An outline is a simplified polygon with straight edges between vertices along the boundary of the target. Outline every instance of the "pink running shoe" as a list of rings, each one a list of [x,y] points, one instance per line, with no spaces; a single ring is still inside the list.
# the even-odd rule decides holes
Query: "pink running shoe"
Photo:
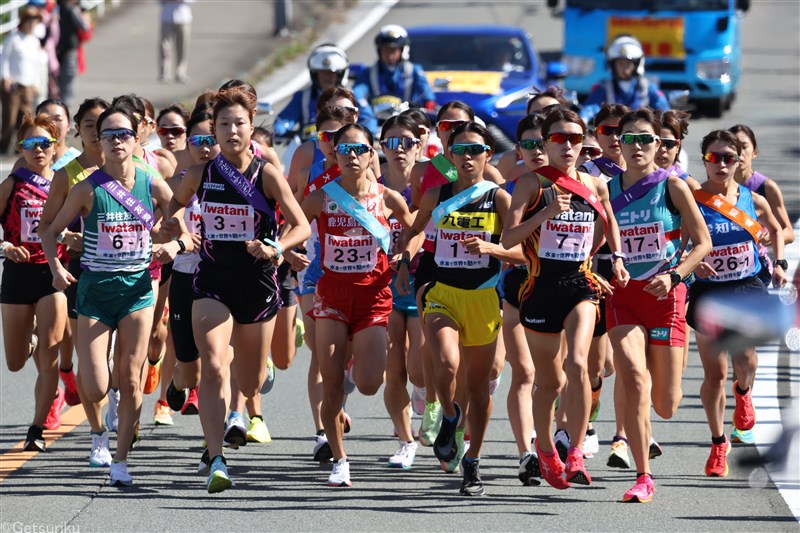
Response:
[[[629,502],[648,503],[652,501],[655,490],[652,478],[649,474],[643,474],[638,477],[635,485],[624,494],[622,500],[625,502]]]

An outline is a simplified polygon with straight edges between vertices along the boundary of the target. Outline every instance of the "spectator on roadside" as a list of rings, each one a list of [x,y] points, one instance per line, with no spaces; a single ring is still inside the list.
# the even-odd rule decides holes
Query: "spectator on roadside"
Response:
[[[173,46],[175,50],[175,80],[181,83],[187,83],[189,79],[188,74],[188,52],[192,13],[190,4],[195,0],[160,0],[161,6],[161,24],[159,52],[160,56],[159,69],[159,81],[168,82],[168,74],[171,70]]]
[[[42,22],[34,32],[40,40],[46,56],[46,64],[47,80],[43,85],[45,89],[40,95],[41,101],[48,98],[55,99],[60,99],[60,93],[58,75],[59,77],[59,65],[56,50],[60,37],[60,24],[55,0],[29,0],[28,4],[38,7],[43,18]]]
[[[60,37],[56,48],[56,52],[60,67],[59,78],[60,99],[68,106],[74,104],[75,84],[79,71],[79,50],[83,41],[88,40],[88,36],[91,30],[91,22],[87,12],[82,10],[78,0],[59,0]]]
[[[0,153],[6,153],[10,144],[16,137],[16,133],[22,117],[26,113],[33,114],[42,68],[42,49],[40,41],[34,34],[34,27],[42,21],[41,11],[36,6],[27,5],[20,10],[18,27],[10,33],[3,45],[2,55],[0,55],[0,100],[2,100],[2,123],[0,127]]]

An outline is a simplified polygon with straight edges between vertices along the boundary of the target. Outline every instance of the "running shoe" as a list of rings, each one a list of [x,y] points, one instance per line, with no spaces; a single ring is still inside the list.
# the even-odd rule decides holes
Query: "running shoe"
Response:
[[[643,474],[638,477],[635,485],[623,494],[622,502],[643,503],[648,503],[652,501],[655,490],[652,478],[649,474]]]
[[[75,375],[71,366],[69,370],[61,370],[59,367],[59,373],[62,383],[63,381],[65,392],[65,401],[68,406],[72,406],[79,405],[81,402],[77,387]]]
[[[313,451],[313,460],[322,463],[330,462],[333,458],[332,451],[328,442],[326,435],[323,433],[315,436],[316,442]]]
[[[659,443],[651,436],[649,446],[649,458],[654,459],[662,455],[663,451]]]
[[[108,409],[105,418],[105,424],[108,430],[113,432],[117,432],[118,426],[118,408],[120,397],[119,390],[109,389],[107,396],[108,396]]]
[[[127,461],[112,461],[110,465],[110,486],[129,486],[133,485],[133,477],[129,474],[127,466]]]
[[[457,454],[456,433],[461,417],[461,408],[456,402],[454,405],[456,413],[455,420],[449,420],[443,415],[440,429],[433,445],[435,456],[441,461],[447,462],[452,460]]]
[[[246,436],[248,442],[266,443],[270,443],[272,439],[266,424],[260,416],[251,418],[247,429]]]
[[[153,364],[148,358],[148,369],[143,392],[145,394],[151,394],[157,389],[160,382],[161,374],[161,367],[163,358]]]
[[[269,393],[272,389],[274,385],[276,373],[274,364],[270,356],[267,360],[267,375],[265,380],[261,388],[260,393],[265,394]]]
[[[200,462],[198,465],[198,474],[206,476],[210,473],[210,466],[211,460],[210,455],[207,448],[205,448],[201,456]]]
[[[233,484],[229,477],[224,456],[218,455],[213,460],[211,463],[209,473],[207,480],[207,490],[210,494],[222,492],[230,488]]]
[[[167,403],[159,400],[156,403],[154,407],[154,418],[153,420],[155,425],[173,425],[174,423],[172,416],[172,411]]]
[[[463,496],[480,496],[484,495],[485,491],[480,475],[480,471],[479,467],[480,459],[468,460],[467,458],[463,458],[461,462],[462,475],[463,475],[462,483],[460,489],[460,494]]]
[[[194,387],[190,389],[185,403],[181,409],[181,415],[198,415],[199,411],[198,387]]]
[[[710,477],[724,477],[728,475],[729,469],[727,462],[727,456],[730,452],[731,448],[731,442],[725,437],[725,442],[720,444],[712,444],[710,454],[705,467],[705,474]]]
[[[544,454],[538,446],[538,438],[535,444],[536,451],[538,458],[541,476],[549,484],[553,487],[559,490],[566,489],[572,485],[564,479],[563,475],[565,470],[565,466],[557,453],[553,451],[548,454]]]
[[[620,439],[612,442],[611,450],[608,457],[607,466],[614,468],[626,469],[630,469],[630,460],[628,454],[628,446],[625,440]]]
[[[356,384],[353,377],[353,367],[355,363],[355,359],[351,359],[348,363],[344,372],[344,391],[345,395],[352,394],[356,389]]]
[[[464,428],[459,428],[456,430],[455,441],[457,453],[451,461],[440,461],[443,471],[447,473],[453,473],[458,472],[461,462],[468,448],[469,442],[466,437]]]
[[[440,402],[426,402],[425,410],[423,416],[422,422],[418,431],[419,443],[423,446],[432,446],[440,429],[442,414]]]
[[[558,429],[554,436],[554,441],[556,449],[560,458],[562,462],[567,459],[568,451],[570,447],[570,437],[568,432],[563,429]]]
[[[752,386],[743,396],[737,391],[738,380],[734,384],[735,406],[733,420],[733,424],[737,429],[744,430],[748,430],[752,429],[756,421],[756,416],[751,396],[752,390]]]
[[[583,451],[575,446],[569,449],[565,466],[565,479],[571,483],[583,485],[590,485],[592,480],[585,466]]]
[[[297,348],[301,347],[304,343],[304,339],[305,329],[304,324],[300,316],[297,316],[295,323],[295,343]]]
[[[185,389],[177,389],[174,384],[174,380],[171,380],[166,391],[166,400],[169,407],[175,412],[180,412],[186,403],[187,397],[187,393]]]
[[[109,441],[108,432],[104,431],[101,435],[96,434],[92,434],[92,447],[89,458],[89,467],[107,467],[112,463],[112,458],[109,447]]]
[[[415,441],[409,442],[400,441],[400,446],[393,456],[389,458],[387,465],[390,468],[410,469],[412,466],[414,461],[418,446]]]
[[[518,478],[524,486],[538,486],[542,483],[538,479],[541,475],[539,468],[539,461],[536,454],[528,452],[524,456],[519,462]]]
[[[56,396],[51,405],[50,409],[43,425],[44,429],[51,430],[57,430],[61,425],[61,412],[65,404],[65,395],[63,387],[57,386]]]
[[[496,379],[492,380],[489,381],[489,394],[490,396],[494,395],[494,394],[499,387],[502,380],[502,374],[500,374]]]
[[[426,402],[425,398],[426,394],[426,389],[423,387],[419,387],[415,385],[412,385],[411,405],[413,413],[421,417],[424,414],[426,406]]]
[[[43,428],[35,425],[31,425],[28,430],[24,446],[22,451],[29,451],[42,452],[46,451],[45,440],[43,434]]]
[[[333,463],[333,468],[331,473],[329,476],[327,484],[332,487],[348,487],[352,486],[350,478],[350,466],[347,458],[343,458]]]
[[[755,438],[753,430],[740,430],[733,426],[731,433],[731,442],[736,443],[751,444],[755,444]]]
[[[597,435],[596,430],[592,429],[588,429],[582,447],[583,453],[585,458],[592,458],[594,454],[599,453],[599,439]]]
[[[224,434],[224,441],[229,448],[236,449],[247,444],[247,430],[242,415],[237,412],[231,412],[226,421],[226,428]]]
[[[352,428],[352,418],[348,415],[346,411],[344,411],[344,405],[342,409],[343,419],[344,417],[343,426],[343,433],[346,434],[350,432]]]
[[[597,390],[591,389],[591,402],[590,415],[589,422],[593,422],[596,420],[599,413],[600,403],[600,397],[602,389],[602,377],[600,380]]]

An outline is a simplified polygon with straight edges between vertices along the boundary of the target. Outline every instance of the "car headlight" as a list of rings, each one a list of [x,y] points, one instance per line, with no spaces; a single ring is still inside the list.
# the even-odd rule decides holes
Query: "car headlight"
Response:
[[[566,65],[569,76],[583,76],[589,74],[595,69],[595,60],[589,57],[568,55],[563,55],[562,62]]]
[[[696,74],[698,78],[706,80],[730,80],[730,60],[726,58],[696,62]]]

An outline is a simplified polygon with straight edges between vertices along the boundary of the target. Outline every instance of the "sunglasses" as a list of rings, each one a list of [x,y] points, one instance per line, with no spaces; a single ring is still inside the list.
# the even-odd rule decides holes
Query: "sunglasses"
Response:
[[[335,135],[338,130],[321,130],[317,131],[317,140],[323,142],[332,142]]]
[[[592,159],[596,158],[602,155],[602,150],[598,147],[593,147],[589,146],[587,147],[583,147],[580,152],[582,156],[591,158]]]
[[[440,120],[437,124],[438,131],[445,132],[454,130],[468,121],[454,120]]]
[[[543,139],[524,139],[517,142],[520,148],[528,150],[543,150]]]
[[[393,150],[397,150],[399,146],[402,146],[404,150],[409,150],[413,147],[421,142],[419,139],[403,136],[405,137],[389,137],[381,141],[381,145],[386,149]]]
[[[595,130],[598,134],[606,136],[618,135],[620,133],[620,129],[619,125],[614,126],[610,125],[603,125],[595,127]]]
[[[217,145],[217,141],[213,135],[192,135],[187,138],[190,145],[195,146],[200,146],[204,145],[213,146]]]
[[[158,135],[165,137],[169,135],[176,137],[183,135],[187,128],[184,127],[177,126],[175,127],[158,127],[157,130]]]
[[[332,111],[341,113],[346,116],[350,116],[358,114],[359,110],[357,107],[351,106],[329,106]]]
[[[619,136],[620,144],[631,145],[637,143],[641,145],[647,145],[659,140],[660,138],[653,134],[646,134],[648,133],[640,134],[626,133]]]
[[[674,139],[666,139],[662,138],[661,140],[662,142],[662,146],[666,148],[667,149],[672,149],[676,147],[680,144],[680,140]]]
[[[101,131],[99,137],[101,141],[111,142],[118,138],[121,142],[125,142],[134,137],[135,137],[135,132],[131,130],[126,128],[120,129],[109,129]]]
[[[720,153],[714,152],[709,152],[703,155],[703,160],[710,163],[715,164],[725,163],[727,165],[731,165],[739,161],[739,156],[735,154]]]
[[[570,134],[557,132],[549,134],[548,141],[553,142],[559,144],[564,144],[568,141],[573,145],[581,144],[585,138],[585,134],[580,134],[574,133]]]
[[[34,150],[38,147],[44,150],[48,149],[56,142],[56,138],[46,137],[31,137],[23,140],[18,143],[24,150]]]
[[[371,151],[372,148],[369,145],[361,143],[343,143],[336,146],[336,151],[340,154],[344,155],[348,155],[353,151],[358,157]]]
[[[143,119],[143,121],[146,125],[151,126],[155,126],[156,124],[155,120],[149,117],[145,116]]]
[[[467,144],[453,144],[450,148],[450,150],[453,154],[461,156],[462,155],[468,154],[473,156],[481,154],[490,150],[489,146],[485,144],[473,143]]]

